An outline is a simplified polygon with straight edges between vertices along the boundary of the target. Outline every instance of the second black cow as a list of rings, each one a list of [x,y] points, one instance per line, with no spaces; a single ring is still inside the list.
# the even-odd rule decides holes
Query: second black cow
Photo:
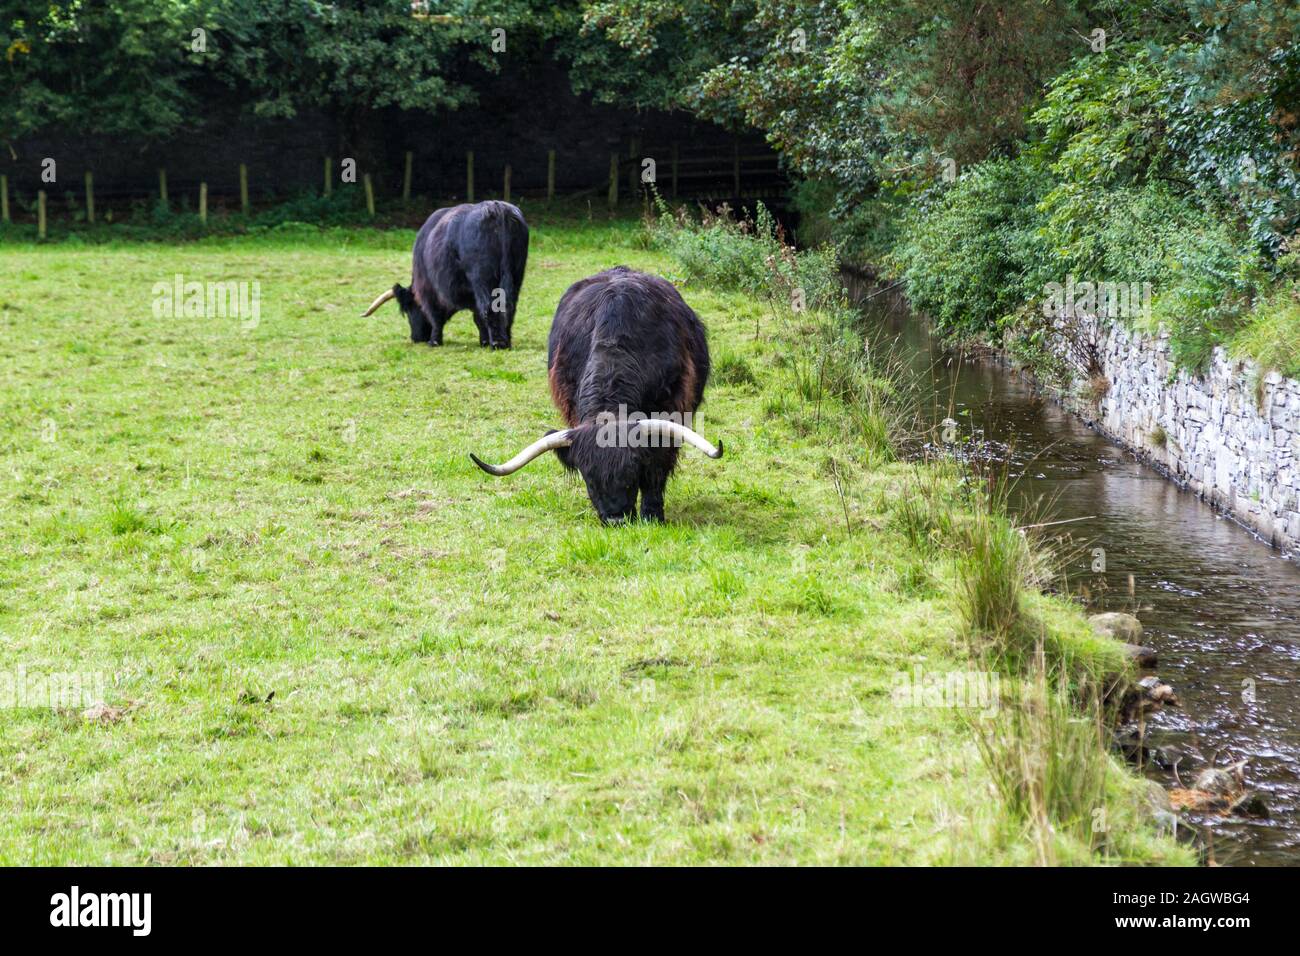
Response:
[[[522,287],[528,251],[528,227],[518,207],[498,200],[442,208],[433,213],[420,229],[414,244],[411,287],[398,285],[378,296],[362,316],[369,316],[388,300],[395,298],[409,322],[412,341],[443,345],[443,328],[457,310],[470,309],[479,333],[479,345],[510,349],[518,296]]]

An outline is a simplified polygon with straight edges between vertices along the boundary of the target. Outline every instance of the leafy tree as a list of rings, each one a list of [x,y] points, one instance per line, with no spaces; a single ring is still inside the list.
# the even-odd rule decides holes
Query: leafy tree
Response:
[[[191,50],[193,29],[200,21],[197,1],[115,0],[105,3],[16,0],[0,23],[5,62],[0,63],[0,139],[8,143],[50,125],[91,133],[167,137],[194,119],[197,103],[188,85],[200,69],[200,57]]]
[[[159,139],[202,124],[215,107],[232,105],[257,118],[290,118],[305,108],[323,110],[339,120],[346,148],[362,147],[373,135],[377,112],[389,108],[432,111],[463,106],[475,100],[471,77],[499,68],[499,56],[492,50],[493,30],[503,30],[507,51],[527,50],[577,20],[577,6],[558,11],[537,0],[433,0],[413,6],[410,0],[77,0],[21,4],[7,19],[0,135],[12,140],[48,126]]]
[[[1044,259],[1036,204],[1050,184],[1050,178],[1026,164],[1004,158],[975,165],[950,188],[932,193],[911,211],[905,237],[895,249],[891,264],[906,278],[909,301],[933,320],[938,331],[947,337],[980,339],[990,337],[1006,317],[1038,295],[1045,277],[1039,270]]]
[[[694,109],[700,105],[699,77],[712,67],[732,55],[744,45],[757,6],[750,0],[583,0],[576,29],[558,38],[557,51],[570,65],[572,82],[578,91],[591,93],[597,101],[664,110]],[[742,119],[734,110],[726,119],[734,121]]]
[[[451,15],[430,19],[413,17],[410,0],[216,0],[209,13],[216,32],[213,74],[252,115],[264,118],[289,118],[305,108],[321,110],[339,119],[344,151],[362,150],[373,137],[376,111],[387,107],[430,110],[458,107],[473,100],[473,92],[452,75],[460,45],[476,39],[487,49],[490,27],[473,17]]]
[[[1165,57],[1182,81],[1170,99],[1171,138],[1195,184],[1223,194],[1244,216],[1256,241],[1277,256],[1300,226],[1300,7],[1290,0],[1241,0],[1234,2],[1186,0],[1191,24],[1184,42],[1169,47]]]

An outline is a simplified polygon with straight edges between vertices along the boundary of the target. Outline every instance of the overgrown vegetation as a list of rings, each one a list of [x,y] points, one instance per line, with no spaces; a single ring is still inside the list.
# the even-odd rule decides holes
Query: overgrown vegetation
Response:
[[[1300,194],[1292,168],[1277,160],[1277,142],[1267,143],[1267,121],[1257,109],[1227,108],[1211,136],[1201,115],[1189,106],[1189,80],[1135,45],[1127,44],[1083,60],[1054,80],[1033,120],[1033,135],[1015,158],[985,161],[969,170],[951,186],[937,186],[914,207],[893,260],[914,303],[934,316],[944,334],[1043,345],[1045,337],[1061,333],[1060,322],[1039,319],[1049,283],[1112,283],[1145,287],[1142,305],[1108,317],[1150,330],[1168,329],[1175,361],[1185,369],[1203,368],[1215,346],[1226,345],[1275,369],[1295,347],[1284,312],[1300,291],[1277,255],[1287,250],[1300,219]],[[1192,146],[1212,137],[1218,145]],[[1210,181],[1211,164],[1220,178]]]
[[[812,4],[789,0],[753,0],[731,23],[698,0],[601,0],[585,12],[589,34],[601,31],[630,58],[608,87],[590,76],[584,82],[617,98],[635,64],[656,72],[656,103],[688,107],[727,124],[741,118],[763,130],[805,181],[795,192],[810,236],[833,239],[859,261],[881,262],[890,254],[911,295],[953,337],[1014,338],[1025,356],[1042,358],[1051,331],[1037,316],[1047,282],[1121,282],[1151,288],[1152,309],[1120,319],[1168,329],[1179,366],[1197,370],[1219,344],[1274,368],[1296,350],[1287,311],[1299,292],[1283,265],[1300,223],[1300,10],[1280,0],[1235,5],[1193,0],[1154,5],[1123,0],[981,3]],[[702,30],[708,38],[691,44],[692,30]]]
[[[1028,679],[1015,683],[1002,708],[989,719],[970,722],[985,764],[994,780],[1009,817],[1020,822],[1035,851],[1037,864],[1050,866],[1061,862],[1060,853],[1072,851],[1071,843],[1095,851],[1104,849],[1113,838],[1106,818],[1109,786],[1118,769],[1106,755],[1109,737],[1106,713],[1095,695],[1072,695],[1066,682],[1049,678],[1047,663],[1040,654]]]
[[[766,305],[766,314],[755,317],[753,337],[776,336],[785,348],[776,361],[789,376],[789,388],[770,407],[781,412],[803,434],[838,428],[841,437],[857,444],[869,464],[893,459],[896,442],[912,423],[913,415],[908,396],[901,391],[898,371],[883,356],[873,355],[841,280],[838,257],[831,245],[796,251],[768,210],[759,202],[754,217],[733,218],[725,206],[717,210],[701,208],[698,220],[683,207],[672,210],[660,199],[656,216],[647,219],[646,226],[651,243],[671,253],[685,272],[686,282],[742,291]]]

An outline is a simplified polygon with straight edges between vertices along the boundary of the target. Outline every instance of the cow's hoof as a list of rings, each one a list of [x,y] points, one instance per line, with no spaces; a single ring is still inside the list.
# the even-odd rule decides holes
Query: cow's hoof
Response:
[[[427,344],[431,347],[442,347],[442,341],[429,340]]]

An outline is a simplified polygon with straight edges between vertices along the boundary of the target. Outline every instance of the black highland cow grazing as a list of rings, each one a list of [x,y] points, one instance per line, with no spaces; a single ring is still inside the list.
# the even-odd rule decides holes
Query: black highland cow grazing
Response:
[[[412,281],[409,289],[398,284],[378,297],[362,316],[371,316],[385,301],[396,298],[410,325],[412,341],[438,346],[443,343],[443,328],[457,310],[471,309],[482,346],[510,348],[514,317],[525,270],[528,248],[528,227],[518,207],[498,200],[442,208],[431,215],[418,232],[413,251]]]
[[[492,466],[471,455],[478,467],[497,476],[509,475],[546,451],[554,450],[565,468],[579,471],[584,480],[592,503],[603,522],[616,523],[635,516],[639,492],[641,518],[662,522],[664,489],[684,440],[714,459],[722,456],[721,444],[715,447],[689,427],[703,395],[711,367],[704,326],[669,281],[619,266],[571,285],[558,304],[547,344],[551,395],[569,428],[548,433],[502,466]]]

